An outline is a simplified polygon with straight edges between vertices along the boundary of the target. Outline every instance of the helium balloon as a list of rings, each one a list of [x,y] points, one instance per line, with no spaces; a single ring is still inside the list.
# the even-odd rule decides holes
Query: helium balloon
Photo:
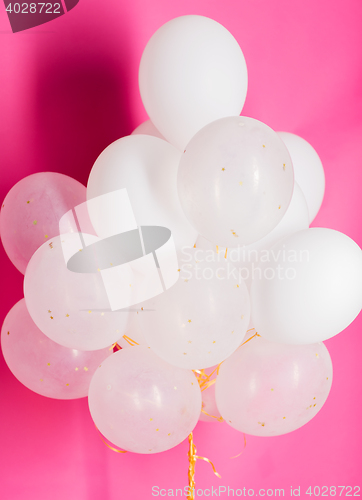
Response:
[[[317,153],[311,145],[304,139],[294,134],[286,132],[278,132],[279,137],[282,139],[288,150],[291,157],[294,169],[295,179],[300,186],[305,196],[308,206],[310,223],[313,221],[319,210],[323,200],[325,188],[325,177],[322,163]]]
[[[0,231],[3,244],[8,257],[19,271],[24,274],[27,265],[34,252],[45,242],[59,234],[59,220],[65,213],[86,200],[86,190],[84,186],[74,179],[62,174],[51,172],[40,172],[29,176],[22,179],[10,190],[5,199],[2,206],[0,221]]]
[[[158,358],[149,348],[142,346],[136,346],[116,352],[104,361],[94,374],[89,390],[89,408],[93,421],[102,434],[113,443],[127,451],[146,454],[156,453],[170,449],[185,439],[193,429],[197,423],[201,407],[201,394],[199,385],[192,371],[175,367]]]
[[[200,236],[196,242],[196,248],[216,252],[227,256],[227,260],[239,269],[240,276],[245,282],[249,290],[251,286],[253,278],[259,278],[261,271],[260,264],[268,255],[269,248],[283,238],[301,230],[309,228],[309,213],[305,198],[299,186],[295,183],[292,199],[288,208],[285,214],[277,226],[263,238],[252,244],[243,247],[229,248],[217,247],[207,240]]]
[[[247,87],[247,69],[243,54],[236,40],[223,26],[211,19],[201,16],[189,15],[176,18],[163,25],[150,39],[142,55],[139,71],[139,85],[142,101],[149,116],[156,127],[167,140],[182,151],[196,132],[209,123],[222,117],[239,115],[245,102]]]
[[[362,252],[358,245],[346,235],[335,230],[323,228],[311,228],[294,234],[283,239],[270,249],[267,261],[261,263],[261,279],[254,279],[251,289],[252,317],[253,324],[260,335],[271,341],[290,344],[308,344],[325,340],[339,333],[347,327],[360,312],[362,304]]]
[[[138,126],[131,134],[132,135],[138,135],[142,134],[143,135],[148,135],[160,138],[161,139],[165,140],[165,139],[160,132],[159,132],[151,121],[152,120],[147,120]]]
[[[142,331],[147,343],[157,355],[166,361],[177,366],[190,369],[206,368],[217,364],[224,360],[240,345],[249,323],[250,313],[249,295],[245,283],[238,276],[237,270],[224,259],[209,261],[201,257],[197,249],[191,248],[187,252],[184,248],[183,259],[180,264],[180,277],[176,284],[164,293],[145,302],[139,318]]]
[[[91,171],[88,182],[87,193],[88,200],[117,190],[126,189],[130,200],[135,220],[139,226],[163,226],[171,230],[176,248],[192,245],[197,237],[197,233],[187,220],[181,208],[177,194],[177,170],[180,157],[178,150],[165,141],[155,137],[140,135],[134,135],[119,139],[106,148],[97,159]],[[97,205],[92,211],[92,206],[88,204],[91,219],[98,235],[103,236],[105,222],[118,227],[119,219],[126,224],[125,216],[120,212],[116,217],[112,206],[103,214],[103,218],[99,218],[99,210]]]
[[[110,356],[113,350],[108,348],[100,350],[87,352],[64,347],[52,341],[40,331],[31,318],[26,308],[25,302],[22,298],[10,311],[6,317],[1,331],[1,343],[3,355],[10,370],[21,383],[31,390],[43,396],[59,399],[75,399],[87,396],[90,382],[95,371],[103,360]]]
[[[29,263],[25,274],[24,285],[24,294],[27,307],[31,317],[40,330],[53,341],[70,348],[82,350],[97,350],[109,346],[117,341],[128,329],[129,315],[127,311],[111,311],[109,298],[100,272],[74,272],[68,269],[63,252],[62,245],[68,245],[76,244],[79,237],[78,233],[68,233],[51,239],[49,243],[43,244],[35,253]],[[98,240],[95,236],[83,235],[84,238]],[[127,291],[130,295],[130,287],[125,287]]]
[[[328,396],[332,381],[332,363],[328,352],[323,343],[299,346],[291,345],[282,345],[270,342],[260,337],[254,337],[251,341],[242,346],[220,366],[215,389],[217,407],[225,421],[232,427],[244,433],[259,436],[274,436],[285,434],[301,427],[313,418],[322,407]]]
[[[178,174],[178,192],[182,207],[189,221],[202,236],[219,246],[230,247],[249,245],[266,236],[281,220],[286,212],[292,197],[294,184],[293,168],[289,154],[283,142],[271,128],[255,119],[243,117],[228,117],[216,121],[206,126],[193,137],[181,158]]]

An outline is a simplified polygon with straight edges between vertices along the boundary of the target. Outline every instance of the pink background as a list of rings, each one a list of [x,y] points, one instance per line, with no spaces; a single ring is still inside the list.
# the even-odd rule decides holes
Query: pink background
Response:
[[[82,0],[71,12],[41,27],[12,35],[2,2],[0,8],[0,133],[1,200],[13,184],[28,174],[46,170],[66,173],[85,183],[90,169],[97,156],[108,144],[131,131],[146,118],[138,92],[137,71],[143,48],[155,30],[173,17],[193,13],[211,17],[223,24],[238,40],[246,57],[249,73],[249,91],[243,114],[259,119],[275,129],[294,132],[308,140],[320,154],[326,172],[326,197],[314,225],[341,230],[362,246],[361,188],[362,182],[361,138],[362,30],[362,3],[358,0],[195,0],[185,1],[159,0]],[[22,386],[12,375],[1,358],[0,394],[1,404],[0,450],[1,500],[81,500],[150,499],[153,485],[168,488],[182,487],[187,484],[187,443],[157,455],[115,454],[103,444],[90,418],[86,399],[62,402],[41,397]],[[210,458],[223,478],[217,480],[208,464],[198,460],[196,478],[198,488],[222,485],[238,488],[284,488],[289,498],[290,486],[301,487],[301,498],[309,498],[304,493],[309,486],[361,485],[362,432],[361,391],[362,314],[345,332],[326,342],[334,364],[334,380],[331,393],[323,409],[308,425],[288,435],[272,438],[248,437],[246,450],[238,459],[229,459],[243,448],[243,436],[225,424],[197,424],[194,434],[199,454]],[[1,247],[1,322],[12,305],[22,297],[22,276],[11,264]]]

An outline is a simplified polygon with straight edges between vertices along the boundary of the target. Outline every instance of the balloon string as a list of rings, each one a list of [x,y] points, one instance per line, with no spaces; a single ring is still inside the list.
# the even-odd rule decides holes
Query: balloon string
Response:
[[[131,346],[138,345],[139,345],[138,343],[131,338],[126,335],[122,335],[124,336],[122,338],[128,342]]]
[[[222,422],[224,421],[223,417],[219,416],[221,417],[214,416],[210,414],[203,409],[201,409],[201,412],[212,418],[216,419],[217,421]]]
[[[111,446],[104,440],[102,435],[97,427],[95,426],[97,430],[99,433],[101,439],[104,444],[110,449],[115,452],[120,453],[127,453],[127,451],[118,449]]]
[[[212,466],[214,474],[218,477],[221,478],[220,474],[217,473],[215,467],[211,461],[207,458],[196,455],[197,451],[193,441],[193,433],[191,432],[188,437],[189,441],[189,449],[188,453],[189,463],[188,477],[189,483],[189,492],[186,500],[195,500],[195,468],[197,459],[203,460],[207,462]]]

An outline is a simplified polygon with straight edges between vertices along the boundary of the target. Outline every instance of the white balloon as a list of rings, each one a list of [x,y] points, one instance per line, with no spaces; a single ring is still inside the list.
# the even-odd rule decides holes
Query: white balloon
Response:
[[[147,120],[139,125],[131,134],[132,135],[140,135],[140,134],[144,135],[148,135],[160,138],[161,139],[165,140],[165,139],[160,132],[159,132],[151,121],[152,120]]]
[[[129,313],[125,311],[111,311],[110,304],[107,291],[103,282],[100,272],[73,272],[67,268],[62,248],[62,242],[71,246],[79,239],[78,233],[69,233],[58,236],[43,244],[33,255],[27,267],[24,280],[24,295],[27,308],[32,319],[37,326],[45,335],[58,344],[69,348],[86,351],[102,349],[111,345],[128,330]],[[89,240],[99,241],[97,237],[82,234]],[[133,276],[130,270],[129,277]]]
[[[181,159],[178,172],[178,192],[182,207],[188,219],[201,235],[218,245],[226,247],[232,247],[251,244],[264,237],[280,222],[290,203],[293,191],[293,168],[289,154],[283,142],[271,128],[257,120],[245,117],[228,117],[216,121],[206,126],[193,137]]]
[[[151,120],[164,137],[182,151],[195,133],[207,124],[222,117],[239,115],[244,105],[247,89],[247,69],[243,54],[236,40],[223,26],[211,19],[201,16],[189,15],[176,18],[163,25],[150,39],[142,55],[139,71],[139,85],[142,101]]]
[[[210,261],[199,257],[197,249],[190,248],[188,253],[184,252],[184,261],[179,260],[180,266],[180,278],[176,284],[164,293],[142,304],[143,310],[139,316],[142,331],[147,343],[156,354],[169,363],[184,368],[191,369],[206,368],[217,364],[224,360],[240,345],[248,326],[250,318],[250,307],[249,294],[244,282],[238,278],[235,268],[223,259]]]
[[[197,237],[197,233],[188,222],[182,210],[177,194],[177,170],[180,157],[179,151],[170,144],[158,138],[144,135],[135,135],[121,138],[106,148],[97,159],[90,173],[87,189],[87,200],[121,189],[126,187],[137,225],[142,226],[164,226],[171,230],[176,248],[192,245]],[[91,205],[89,208],[91,220],[98,235],[102,237],[103,219],[99,217],[99,213],[93,213]],[[109,231],[109,220],[117,226],[117,218],[121,218],[123,214],[115,214],[110,210],[102,215],[108,220],[107,231]]]
[[[294,171],[295,179],[301,188],[305,196],[309,211],[309,220],[311,224],[319,210],[323,200],[325,188],[325,177],[322,163],[317,153],[311,145],[304,139],[294,134],[286,132],[278,132],[278,134],[286,145],[292,160]]]
[[[266,257],[269,248],[283,238],[301,230],[309,228],[309,213],[305,198],[299,186],[295,183],[291,202],[285,214],[279,223],[268,235],[252,244],[241,247],[231,248],[217,247],[217,252],[222,255],[226,255],[228,261],[232,262],[239,270],[241,277],[245,282],[249,290],[251,286],[253,278],[260,276],[260,261]],[[196,247],[208,251],[216,252],[216,246],[204,238],[200,236],[196,242]]]
[[[254,279],[251,289],[252,321],[258,333],[265,338],[272,341],[289,344],[309,344],[325,340],[339,333],[349,325],[360,312],[362,304],[362,252],[358,245],[346,235],[334,230],[322,228],[310,228],[283,239],[270,249],[269,260],[261,264],[261,279]]]
[[[221,365],[216,381],[215,396],[218,409],[227,424],[239,431],[258,436],[273,436],[285,434],[303,426],[315,416],[325,403],[331,388],[333,371],[330,355],[323,343],[304,345],[280,345],[255,336],[251,341],[242,346]]]

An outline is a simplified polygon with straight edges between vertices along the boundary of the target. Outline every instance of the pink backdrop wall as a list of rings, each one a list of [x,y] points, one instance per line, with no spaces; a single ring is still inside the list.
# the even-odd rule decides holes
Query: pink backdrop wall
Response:
[[[358,0],[198,0],[186,1],[154,0],[81,0],[74,10],[49,24],[13,35],[4,8],[0,4],[0,136],[1,200],[13,185],[23,177],[38,171],[58,171],[72,176],[85,184],[95,158],[109,143],[130,132],[146,118],[138,92],[137,71],[143,48],[155,30],[173,17],[193,13],[211,17],[223,24],[237,39],[245,55],[249,72],[249,91],[243,114],[259,119],[275,129],[294,132],[308,140],[318,152],[324,164],[326,176],[326,195],[322,208],[313,225],[334,228],[345,233],[362,246],[362,157],[361,153],[362,113],[361,91],[362,75],[362,3]],[[187,485],[187,442],[159,455],[119,455],[107,449],[100,439],[90,418],[86,399],[64,402],[44,398],[28,391],[12,375],[0,357],[0,452],[1,500],[81,500],[150,499],[152,486],[175,488]],[[272,438],[248,437],[246,450],[238,459],[229,459],[243,449],[243,437],[225,424],[198,424],[194,434],[199,453],[212,459],[223,479],[217,480],[208,464],[198,461],[196,477],[198,488],[224,485],[236,488],[285,488],[287,498],[291,488],[301,487],[301,498],[309,498],[304,493],[309,486],[353,486],[361,484],[362,408],[362,381],[360,363],[362,347],[361,315],[345,332],[326,342],[334,364],[334,380],[331,393],[323,409],[308,425],[288,435]],[[1,287],[0,322],[22,294],[22,276],[12,265],[1,248]]]

